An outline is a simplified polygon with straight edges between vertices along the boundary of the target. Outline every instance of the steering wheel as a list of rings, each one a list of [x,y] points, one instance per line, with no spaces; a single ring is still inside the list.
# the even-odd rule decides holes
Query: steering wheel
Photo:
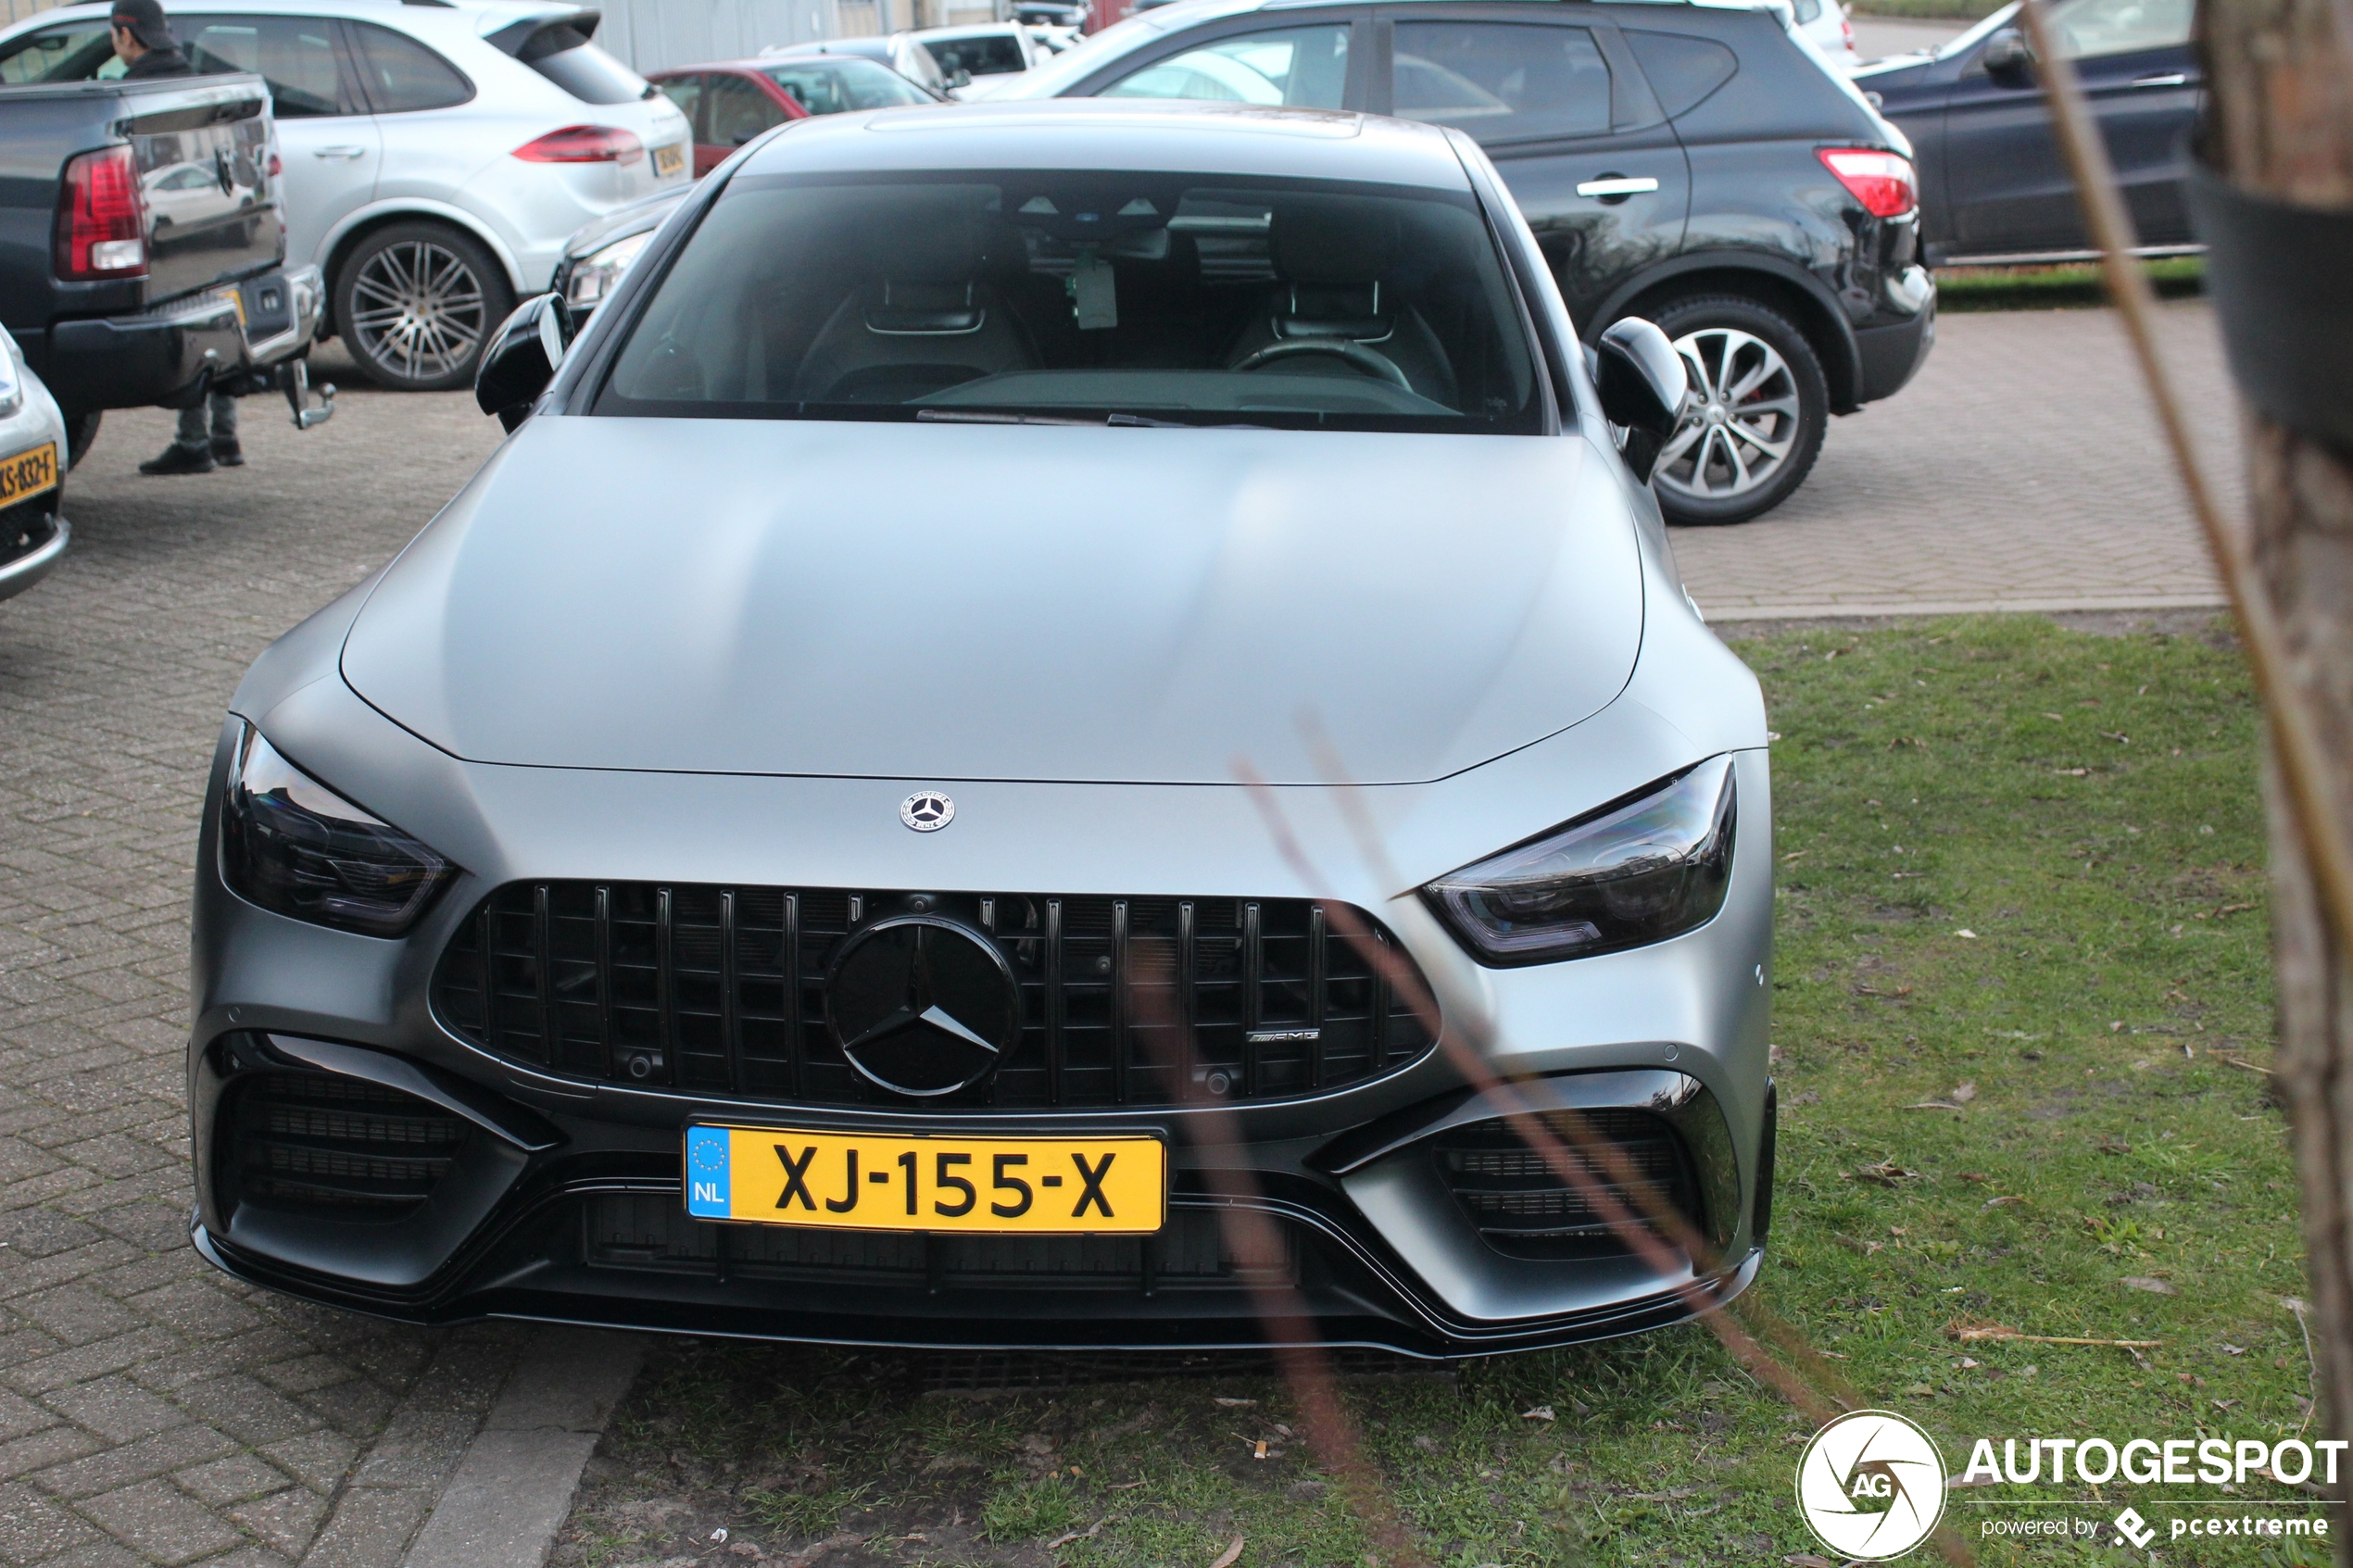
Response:
[[[1412,391],[1409,381],[1400,368],[1385,356],[1353,340],[1340,338],[1315,338],[1277,341],[1258,349],[1232,367],[1236,372],[1252,372],[1277,361],[1305,355],[1324,355],[1340,359],[1376,378],[1389,382],[1402,390]]]

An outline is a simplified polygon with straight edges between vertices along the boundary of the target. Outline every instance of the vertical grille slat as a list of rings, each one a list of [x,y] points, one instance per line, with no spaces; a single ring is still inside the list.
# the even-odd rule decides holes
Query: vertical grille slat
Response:
[[[896,1103],[850,1069],[828,1024],[824,980],[842,946],[872,922],[926,909],[991,941],[1012,967],[1020,994],[1021,1024],[992,1079],[929,1109],[1085,1108],[1272,1099],[1360,1083],[1425,1056],[1432,1043],[1422,1022],[1398,1004],[1398,989],[1324,906],[1312,900],[909,892],[583,882],[512,883],[491,893],[451,938],[433,982],[436,1016],[454,1034],[506,1059],[573,1076],[814,1105]],[[1368,914],[1347,911],[1398,962],[1403,951]]]

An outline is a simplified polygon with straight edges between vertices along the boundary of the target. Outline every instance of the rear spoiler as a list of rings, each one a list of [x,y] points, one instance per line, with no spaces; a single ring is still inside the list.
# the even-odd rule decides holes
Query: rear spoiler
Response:
[[[602,13],[595,9],[567,6],[516,21],[484,34],[485,41],[512,56],[528,62],[591,40],[601,23]]]

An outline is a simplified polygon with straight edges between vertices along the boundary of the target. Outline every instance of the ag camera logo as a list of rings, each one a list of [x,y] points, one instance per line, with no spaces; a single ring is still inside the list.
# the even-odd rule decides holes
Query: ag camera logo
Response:
[[[1901,1557],[1923,1542],[1939,1523],[1946,1498],[1946,1472],[1934,1441],[1917,1424],[1891,1411],[1866,1410],[1843,1415],[1822,1427],[1810,1441],[1799,1462],[1795,1490],[1799,1509],[1818,1538],[1831,1550],[1850,1561],[1877,1562]]]

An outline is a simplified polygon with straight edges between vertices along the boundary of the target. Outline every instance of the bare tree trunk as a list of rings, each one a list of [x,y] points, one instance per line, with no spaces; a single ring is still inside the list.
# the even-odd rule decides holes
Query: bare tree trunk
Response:
[[[2275,771],[2266,771],[2274,884],[2273,915],[2279,1014],[2278,1072],[2288,1098],[2302,1192],[2317,1376],[2328,1432],[2342,1436],[2353,1428],[2353,966],[2325,916]],[[2242,188],[2309,207],[2353,207],[2353,0],[2210,0],[2202,7],[2211,95],[2212,157],[2220,172]],[[2255,559],[2290,646],[2290,679],[2311,709],[2336,771],[2340,798],[2353,776],[2353,457],[2248,414]],[[2339,1533],[2338,1562],[2353,1566],[2353,1533]]]

